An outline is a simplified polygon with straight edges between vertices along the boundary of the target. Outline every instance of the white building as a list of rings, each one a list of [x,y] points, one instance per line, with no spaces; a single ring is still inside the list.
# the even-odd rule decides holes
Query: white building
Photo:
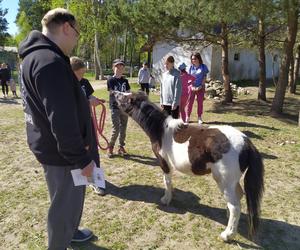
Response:
[[[208,77],[214,79],[222,80],[221,63],[221,50],[220,46],[210,45],[206,47],[198,46],[196,50],[195,47],[173,43],[168,43],[160,42],[155,44],[153,51],[153,73],[158,81],[161,81],[161,76],[165,69],[164,64],[166,58],[171,55],[175,58],[175,67],[177,67],[184,62],[189,68],[190,62],[190,57],[193,52],[199,52],[204,62],[210,71]],[[229,48],[229,66],[230,80],[239,80],[250,79],[255,80],[259,78],[259,73],[258,50],[237,48],[237,49]],[[266,54],[266,78],[272,78],[273,76],[277,77],[279,73],[279,51],[273,51],[272,53],[268,52]]]

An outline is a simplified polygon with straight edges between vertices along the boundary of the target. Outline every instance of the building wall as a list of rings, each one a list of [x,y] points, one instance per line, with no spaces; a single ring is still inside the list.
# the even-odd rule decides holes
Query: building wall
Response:
[[[9,65],[11,69],[16,69],[17,63],[17,53],[4,51],[0,51],[0,64],[3,63],[5,63]]]
[[[221,48],[218,46],[211,46],[205,47],[201,46],[193,47],[179,45],[175,43],[166,43],[160,42],[155,44],[153,51],[153,73],[156,77],[156,81],[161,81],[161,76],[164,71],[164,62],[168,55],[174,56],[175,60],[175,66],[178,67],[180,63],[184,62],[190,67],[190,56],[193,51],[200,52],[201,55],[204,62],[210,71],[208,77],[216,79],[222,80],[221,63]],[[259,68],[257,51],[249,49],[231,48],[229,50],[229,71],[231,80],[238,80],[249,79],[256,80],[259,76]],[[274,73],[275,77],[277,77],[279,72],[279,51],[275,51],[271,53],[267,51],[266,56],[266,78],[272,78]],[[277,54],[277,61],[273,61],[274,56],[276,57]],[[235,56],[238,57],[236,61]]]
[[[229,72],[231,80],[238,80],[249,79],[254,80],[258,79],[259,75],[259,69],[258,54],[255,50],[249,49],[243,49],[239,48],[235,49],[231,48],[229,50]],[[279,51],[274,51],[271,53],[266,51],[266,78],[273,78],[273,71],[276,78],[279,73]],[[212,63],[211,76],[212,78],[222,80],[221,65],[221,47],[214,46],[213,50],[212,59]],[[277,57],[277,59],[273,60],[274,57]]]
[[[202,58],[204,62],[207,66],[209,70],[211,66],[212,50],[212,46],[206,47],[204,48],[199,46],[198,49],[192,49],[186,46],[182,46],[174,43],[173,44],[169,43],[156,43],[153,49],[153,74],[155,77],[156,81],[161,82],[162,73],[166,70],[164,64],[167,57],[172,55],[175,60],[175,66],[177,69],[179,65],[184,62],[188,67],[191,65],[190,58],[192,52],[196,51],[201,53]]]

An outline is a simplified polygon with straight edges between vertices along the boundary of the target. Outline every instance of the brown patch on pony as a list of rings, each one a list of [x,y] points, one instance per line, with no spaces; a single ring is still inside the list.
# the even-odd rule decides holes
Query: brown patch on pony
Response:
[[[230,148],[230,143],[226,136],[219,130],[215,128],[211,128],[203,126],[185,126],[187,127],[180,126],[174,133],[174,140],[178,143],[183,143],[189,140],[189,144],[188,151],[189,158],[192,165],[192,172],[197,175],[201,175],[210,173],[212,171],[208,168],[207,163],[214,163],[221,159],[223,154],[227,153]]]
[[[159,161],[160,166],[164,173],[169,173],[170,171],[170,169],[167,162],[162,158],[159,154],[160,149],[159,142],[154,142],[156,143],[152,143],[152,149],[155,155]]]

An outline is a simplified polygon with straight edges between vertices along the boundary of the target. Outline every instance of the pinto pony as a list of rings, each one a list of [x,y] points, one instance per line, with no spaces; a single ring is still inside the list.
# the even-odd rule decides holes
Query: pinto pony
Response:
[[[240,201],[243,195],[243,190],[240,184],[240,179],[245,171],[244,184],[244,188],[246,196],[249,224],[249,233],[251,237],[258,227],[260,210],[260,204],[264,187],[264,168],[261,155],[245,134],[230,126],[212,126],[186,125],[179,119],[174,119],[169,116],[160,110],[158,106],[150,102],[145,94],[140,92],[136,93],[128,93],[114,92],[119,108],[137,122],[149,137],[152,144],[152,149],[157,158],[164,173],[165,194],[161,199],[162,203],[167,205],[171,202],[172,196],[172,185],[171,174],[173,170],[192,175],[202,175],[211,173],[226,201],[229,212],[229,217],[228,224],[225,230],[221,233],[220,237],[225,241],[231,240],[236,233],[241,210]]]

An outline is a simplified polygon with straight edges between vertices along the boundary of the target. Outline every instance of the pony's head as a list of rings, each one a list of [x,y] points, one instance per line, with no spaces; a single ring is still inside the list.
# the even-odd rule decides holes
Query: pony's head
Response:
[[[145,93],[140,91],[136,93],[128,93],[116,91],[113,92],[114,95],[119,108],[119,109],[128,114],[131,115],[131,113],[134,108],[138,108],[139,109],[144,101],[148,101],[148,97]]]

